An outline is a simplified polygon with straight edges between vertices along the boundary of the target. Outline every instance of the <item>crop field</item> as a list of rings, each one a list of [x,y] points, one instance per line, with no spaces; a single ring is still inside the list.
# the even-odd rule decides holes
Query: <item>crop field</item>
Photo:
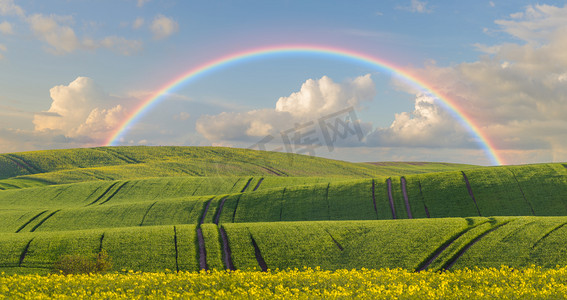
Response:
[[[533,265],[546,268],[567,264],[564,246],[567,241],[567,168],[564,164],[544,164],[492,167],[437,163],[352,163],[291,154],[226,148],[202,147],[110,147],[102,148],[43,151],[0,155],[0,271],[9,274],[48,274],[63,255],[90,255],[105,250],[112,259],[112,271],[179,272],[206,270],[268,270],[309,267],[324,270],[402,268],[409,271],[454,271],[477,267],[497,268],[503,265],[515,268],[528,268]]]

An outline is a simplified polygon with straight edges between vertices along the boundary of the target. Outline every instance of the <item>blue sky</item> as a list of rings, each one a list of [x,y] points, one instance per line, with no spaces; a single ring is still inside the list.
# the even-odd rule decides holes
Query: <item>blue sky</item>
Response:
[[[567,108],[567,59],[563,53],[567,42],[567,6],[561,1],[369,1],[205,1],[145,0],[91,1],[72,0],[34,1],[0,0],[0,153],[45,149],[99,146],[136,107],[162,86],[194,67],[236,52],[278,45],[303,44],[341,48],[366,54],[397,65],[446,93],[468,113],[492,142],[505,163],[510,164],[567,160],[567,145],[562,114]],[[492,163],[471,132],[438,102],[405,85],[375,66],[339,57],[300,54],[278,56],[241,62],[208,74],[183,86],[148,113],[125,135],[121,145],[215,145],[248,147],[268,135],[276,136],[298,124],[307,123],[347,107],[354,107],[364,138],[346,137],[331,151],[326,147],[317,147],[315,155],[354,161],[444,161],[483,164]]]

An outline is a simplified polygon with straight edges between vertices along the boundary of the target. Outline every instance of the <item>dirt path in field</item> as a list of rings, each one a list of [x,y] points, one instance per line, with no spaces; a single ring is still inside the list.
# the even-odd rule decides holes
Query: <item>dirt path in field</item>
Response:
[[[401,177],[400,182],[401,180],[401,186],[404,200],[405,204],[406,211],[409,218],[409,219],[413,219],[412,212],[411,214],[411,209],[407,192],[406,185],[406,181],[405,177]]]
[[[496,230],[509,223],[510,222],[504,222],[494,227],[489,229],[480,235],[475,238],[470,242],[463,247],[455,256],[447,261],[441,268],[443,270],[447,270],[451,269],[458,259],[464,255],[466,251],[479,241],[481,239],[490,233]]]
[[[392,219],[397,219],[395,209],[393,197],[392,192],[392,183],[391,178],[388,178],[387,181],[387,185],[389,202],[391,210],[392,215]]]
[[[376,218],[378,219],[378,215],[376,202],[375,191],[375,181],[376,180],[372,179],[372,198],[374,209],[376,214]]]
[[[15,233],[19,233],[21,231],[28,225],[42,215],[47,212],[48,212],[48,210],[44,210],[46,211],[43,211],[31,218],[21,226],[17,229]]]
[[[209,209],[211,203],[214,198],[214,197],[208,200],[204,210],[200,219],[198,223],[198,227],[199,227],[203,224]]]
[[[43,224],[50,218],[61,210],[60,209],[51,213],[43,219],[36,225],[29,231],[32,232],[33,232]]]
[[[512,174],[514,179],[518,186],[520,190],[523,197],[523,198],[530,208],[531,211],[533,216],[535,216],[535,212],[532,205],[528,200],[526,197],[524,192],[515,174],[512,170],[508,169]]]
[[[227,199],[227,197],[225,197],[221,199],[221,203],[219,205],[218,210],[215,217],[214,222],[214,224],[218,225],[219,224],[219,220],[225,203]]]
[[[419,189],[420,197],[422,201],[427,218],[430,218],[430,216],[428,208],[425,202],[424,196],[422,192],[422,188],[421,183],[418,179],[418,183]]]
[[[99,241],[99,248],[98,253],[100,253],[103,249],[103,242],[105,235],[105,233],[102,233],[101,237]]]
[[[472,190],[471,186],[469,182],[468,178],[464,172],[465,171],[461,171],[462,174],[466,184],[467,189],[474,203],[477,210],[479,216],[481,216],[481,213],[477,204],[477,202]]]
[[[179,266],[178,259],[179,255],[178,250],[178,242],[176,226],[173,226],[174,232],[174,239],[175,255],[175,259],[176,271],[179,272]]]
[[[250,233],[250,236],[253,246],[255,250],[255,256],[260,267],[263,272],[266,272],[268,268],[266,263],[256,242],[252,235]]]
[[[260,179],[254,188],[253,191],[256,191],[260,186],[264,179],[263,177],[261,178]]]
[[[228,241],[228,238],[224,229],[225,228],[219,227],[219,233],[220,233],[223,244],[223,257],[225,265],[227,270],[235,270],[231,257],[231,252]]]
[[[199,249],[199,261],[200,269],[203,270],[207,270],[206,257],[206,251],[204,237],[202,231],[202,230],[199,226],[197,229],[197,234]]]
[[[27,244],[24,248],[20,256],[19,261],[18,267],[22,267],[23,262],[27,253],[29,249],[30,245],[35,238],[32,238]]]

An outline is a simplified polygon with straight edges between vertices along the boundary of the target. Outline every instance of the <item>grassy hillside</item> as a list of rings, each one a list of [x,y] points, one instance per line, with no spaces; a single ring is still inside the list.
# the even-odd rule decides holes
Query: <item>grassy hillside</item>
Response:
[[[564,232],[567,221],[567,167],[562,164],[542,164],[518,166],[490,167],[436,163],[351,163],[297,155],[239,149],[200,147],[116,147],[32,152],[0,155],[0,247],[0,270],[12,273],[46,272],[61,255],[94,253],[104,249],[112,256],[115,270],[127,269],[148,271],[173,270],[275,268],[318,266],[326,269],[400,267],[412,270],[436,270],[477,266],[527,266],[534,263],[545,267],[566,263],[562,246],[567,240]]]

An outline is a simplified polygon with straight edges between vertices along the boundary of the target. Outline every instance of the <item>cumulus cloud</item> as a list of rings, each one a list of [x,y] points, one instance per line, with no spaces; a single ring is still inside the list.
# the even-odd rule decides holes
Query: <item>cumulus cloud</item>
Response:
[[[280,131],[289,129],[293,125],[312,121],[324,116],[349,107],[357,106],[364,101],[370,101],[375,95],[375,86],[369,74],[338,84],[326,76],[316,80],[310,79],[303,84],[298,92],[293,93],[289,96],[279,98],[275,104],[275,108],[255,110],[238,113],[232,113],[224,112],[218,115],[204,115],[197,120],[196,127],[197,131],[210,141],[217,142],[224,140],[238,140],[252,141],[269,134],[277,135]]]
[[[114,129],[118,126],[120,121],[124,119],[126,110],[122,104],[116,104],[117,100],[106,93],[89,78],[85,77],[79,77],[68,85],[61,85],[53,87],[50,91],[52,102],[49,110],[39,113],[35,115],[33,121],[35,132],[50,132],[54,135],[59,135],[75,139],[85,139],[96,144],[106,137]]]
[[[160,15],[156,16],[150,25],[150,29],[153,34],[155,39],[162,39],[167,37],[173,34],[178,31],[178,23],[172,19],[160,14]]]
[[[6,21],[0,23],[0,33],[5,34],[13,34],[13,28],[12,24]]]
[[[558,7],[550,5],[541,5],[531,5],[526,8],[525,11],[511,14],[509,19],[497,20],[494,22],[500,26],[502,30],[524,41],[531,42],[546,42],[553,38],[553,36],[559,28],[565,27],[567,25],[567,21],[565,17],[567,14],[567,5],[563,7]]]
[[[15,4],[13,0],[0,0],[0,15],[6,16],[7,15],[11,15],[24,16],[24,10],[19,6]]]

